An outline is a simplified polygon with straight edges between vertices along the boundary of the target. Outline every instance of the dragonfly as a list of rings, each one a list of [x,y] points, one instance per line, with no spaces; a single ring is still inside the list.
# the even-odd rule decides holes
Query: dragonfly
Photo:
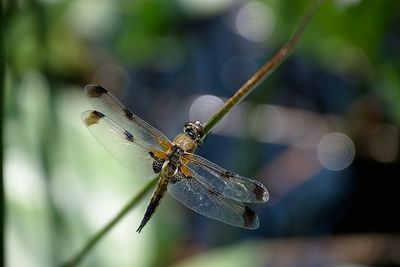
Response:
[[[184,123],[183,132],[177,135],[172,142],[158,130],[134,114],[106,89],[98,85],[90,84],[85,87],[84,92],[93,108],[82,113],[82,120],[91,133],[106,150],[123,165],[132,170],[143,178],[158,178],[158,181],[137,232],[140,233],[143,228],[153,215],[167,191],[176,199],[192,210],[207,217],[215,219],[231,225],[256,230],[259,226],[259,220],[256,214],[246,203],[262,203],[268,200],[269,194],[265,186],[256,180],[249,179],[228,171],[200,156],[193,153],[200,144],[204,134],[203,125],[198,121]]]

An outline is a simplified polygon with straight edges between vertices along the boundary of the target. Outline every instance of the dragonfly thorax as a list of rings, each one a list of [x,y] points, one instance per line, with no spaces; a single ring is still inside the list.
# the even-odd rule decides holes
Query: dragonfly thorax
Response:
[[[186,134],[182,133],[176,136],[173,142],[173,146],[171,149],[172,151],[174,146],[178,147],[183,151],[192,153],[197,147],[197,143]]]
[[[167,155],[167,161],[165,161],[162,168],[164,173],[169,177],[170,177],[174,176],[177,172],[181,163],[180,164],[182,153],[183,155],[184,151],[179,145],[174,144],[168,152]]]
[[[167,153],[168,160],[171,161],[178,163],[179,162],[182,155],[185,151],[179,146],[175,144],[171,148]]]

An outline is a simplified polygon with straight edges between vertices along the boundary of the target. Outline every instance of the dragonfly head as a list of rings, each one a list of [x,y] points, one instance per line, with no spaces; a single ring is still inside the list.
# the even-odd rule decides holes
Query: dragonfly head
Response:
[[[197,143],[199,142],[204,133],[203,126],[199,121],[195,121],[197,122],[189,122],[185,123],[183,130],[184,133],[194,141]]]

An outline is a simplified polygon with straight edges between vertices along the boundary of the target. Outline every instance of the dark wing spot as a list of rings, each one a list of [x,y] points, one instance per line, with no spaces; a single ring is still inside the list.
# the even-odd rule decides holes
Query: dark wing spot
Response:
[[[99,97],[103,94],[107,94],[109,92],[106,89],[98,85],[89,85],[84,89],[86,89],[87,95],[90,97]]]
[[[255,228],[257,219],[257,216],[255,212],[247,206],[246,206],[244,211],[242,215],[242,216],[244,220],[244,226],[248,228]]]
[[[125,115],[129,120],[133,120],[133,113],[129,111],[125,106],[123,109],[123,110],[125,114]]]
[[[92,111],[88,117],[84,120],[85,125],[89,127],[90,126],[98,123],[100,119],[104,117],[104,116],[105,115],[100,112],[96,111]]]
[[[231,178],[235,176],[235,174],[231,172],[227,171],[226,171],[221,175],[225,178]]]
[[[125,130],[124,133],[126,141],[127,140],[131,142],[133,142],[134,138],[132,134]]]
[[[256,181],[254,183],[254,187],[253,191],[256,196],[257,200],[262,201],[264,202],[268,200],[268,195],[266,190],[263,184],[260,183]]]

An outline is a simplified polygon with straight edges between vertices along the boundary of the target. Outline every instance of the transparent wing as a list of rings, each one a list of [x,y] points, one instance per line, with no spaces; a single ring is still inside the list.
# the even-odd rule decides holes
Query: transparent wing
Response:
[[[87,97],[94,109],[103,113],[119,124],[129,132],[145,141],[149,144],[161,150],[166,151],[172,146],[168,138],[152,126],[131,112],[116,98],[104,88],[98,85],[91,84],[86,86],[84,90]]]
[[[168,184],[168,192],[175,198],[189,208],[207,217],[219,220],[225,223],[232,225],[250,229],[257,229],[259,226],[259,221],[257,216],[253,210],[241,203],[234,200],[225,198],[217,192],[209,188],[207,188],[194,178],[185,177],[180,171]]]
[[[195,178],[202,183],[220,192],[224,197],[247,203],[259,203],[268,201],[269,196],[268,192],[264,185],[257,181],[249,179],[227,171],[219,166],[195,154],[185,153],[182,159],[183,163],[192,171]]]
[[[160,168],[156,168],[165,157],[165,153],[153,147],[143,140],[129,132],[112,120],[103,114],[97,111],[85,111],[82,115],[82,120],[92,134],[105,149],[123,165],[134,171],[134,177],[150,178],[154,178],[160,170]]]

